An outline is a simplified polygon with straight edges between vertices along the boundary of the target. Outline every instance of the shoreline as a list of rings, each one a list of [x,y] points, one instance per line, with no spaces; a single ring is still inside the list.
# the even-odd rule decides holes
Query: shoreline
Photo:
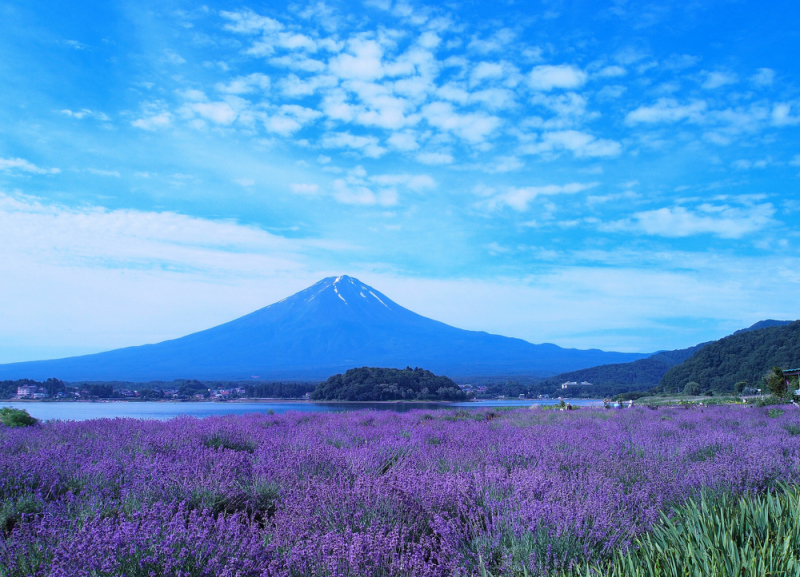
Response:
[[[170,399],[146,400],[119,398],[112,399],[0,399],[0,403],[19,403],[42,404],[74,403],[93,404],[119,403],[142,404],[150,403],[163,404],[232,404],[255,403],[279,403],[347,405],[352,404],[451,404],[481,402],[507,402],[511,405],[521,405],[548,402],[558,403],[562,398],[548,399],[475,399],[463,401],[433,400],[403,400],[369,401],[319,400],[296,398],[263,398],[220,400],[176,400]],[[585,401],[603,402],[601,398],[573,398],[563,397],[564,402]]]

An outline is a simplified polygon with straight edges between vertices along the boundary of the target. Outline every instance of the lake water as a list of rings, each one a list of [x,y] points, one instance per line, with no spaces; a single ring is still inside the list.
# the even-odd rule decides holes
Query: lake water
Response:
[[[35,418],[43,420],[82,420],[120,417],[146,419],[168,419],[180,416],[204,417],[266,412],[282,413],[290,411],[307,412],[333,412],[357,410],[385,410],[403,412],[418,409],[475,409],[497,407],[528,407],[534,404],[556,404],[558,400],[522,400],[514,399],[448,403],[427,402],[407,403],[321,403],[306,401],[284,401],[280,400],[256,402],[127,402],[123,401],[101,402],[20,402],[0,401],[0,407],[10,407],[24,409]],[[570,404],[583,406],[603,404],[596,400],[570,400]]]

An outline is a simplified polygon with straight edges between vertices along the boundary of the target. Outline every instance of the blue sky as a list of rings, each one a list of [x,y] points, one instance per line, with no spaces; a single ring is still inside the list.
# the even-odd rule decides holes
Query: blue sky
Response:
[[[414,311],[459,326],[574,347],[642,351],[690,346],[766,318],[800,318],[800,193],[800,66],[797,55],[800,8],[796,2],[405,2],[378,0],[363,2],[216,3],[160,2],[2,2],[0,121],[0,362],[62,356],[163,340],[199,330],[265,306],[334,273],[355,275]]]

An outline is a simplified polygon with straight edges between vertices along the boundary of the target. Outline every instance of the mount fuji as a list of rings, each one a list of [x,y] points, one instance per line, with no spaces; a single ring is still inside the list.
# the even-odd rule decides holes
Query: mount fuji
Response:
[[[224,324],[174,340],[70,358],[0,365],[0,379],[30,378],[40,380],[53,377],[68,381],[144,381],[189,378],[208,380],[241,380],[256,377],[262,380],[321,379],[357,366],[405,367],[418,366],[452,377],[529,375],[544,376],[603,364],[627,362],[650,356],[643,354],[567,349],[551,344],[532,344],[524,340],[456,328],[422,316],[402,307],[375,289],[349,276],[327,278],[281,301]]]

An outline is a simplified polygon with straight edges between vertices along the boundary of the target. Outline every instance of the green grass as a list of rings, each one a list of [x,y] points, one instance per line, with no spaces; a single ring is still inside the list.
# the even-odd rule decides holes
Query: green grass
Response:
[[[628,551],[615,551],[606,562],[574,568],[558,577],[800,577],[800,487],[780,485],[775,492],[734,498],[726,495],[712,495],[695,500],[673,510],[671,515],[662,514],[661,521],[648,533],[639,538]],[[492,564],[481,558],[479,576],[493,577],[488,567]],[[515,576],[526,577],[534,575],[521,563]]]
[[[634,577],[654,577],[659,576],[684,577],[727,576],[748,577],[795,577],[800,575],[800,491],[797,486],[782,486],[774,493],[742,496],[737,499],[724,496],[704,498],[677,508],[671,518],[665,515],[653,531],[639,539],[629,552],[617,552],[605,566],[582,567],[574,572],[573,576]]]

